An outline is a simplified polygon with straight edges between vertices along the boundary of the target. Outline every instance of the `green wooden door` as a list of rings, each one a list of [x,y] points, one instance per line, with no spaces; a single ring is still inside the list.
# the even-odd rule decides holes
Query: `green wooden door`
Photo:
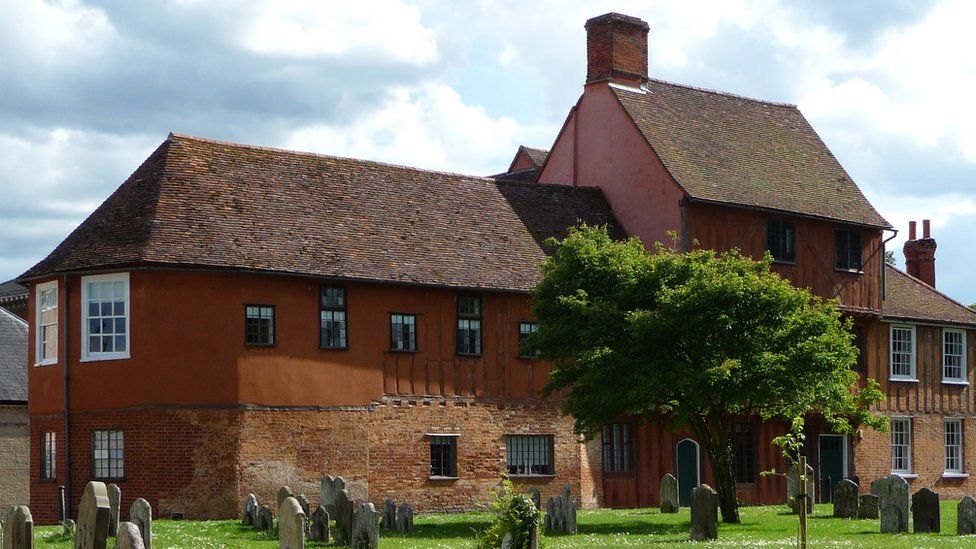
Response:
[[[690,506],[691,502],[691,492],[700,482],[700,464],[699,447],[697,443],[689,439],[684,439],[677,444],[676,455],[677,453],[677,472],[679,503],[682,506]]]
[[[819,435],[819,480],[818,491],[822,502],[832,501],[833,486],[845,477],[844,462],[844,437],[840,435]]]

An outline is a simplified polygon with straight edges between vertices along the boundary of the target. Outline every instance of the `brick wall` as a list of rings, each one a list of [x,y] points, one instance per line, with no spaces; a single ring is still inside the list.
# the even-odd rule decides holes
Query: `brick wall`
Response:
[[[28,418],[26,405],[20,406],[6,406],[0,406],[0,509],[5,509],[10,506],[29,503],[29,438]]]

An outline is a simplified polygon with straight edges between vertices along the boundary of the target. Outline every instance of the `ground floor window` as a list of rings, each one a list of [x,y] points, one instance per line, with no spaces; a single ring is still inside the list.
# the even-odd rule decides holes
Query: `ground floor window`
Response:
[[[945,450],[944,457],[945,457],[944,470],[947,473],[962,473],[962,419],[946,419],[944,423]]]
[[[97,479],[119,479],[124,477],[124,435],[122,430],[95,430],[92,434],[92,463],[93,477]]]
[[[756,481],[755,476],[755,449],[753,429],[751,425],[745,424],[734,424],[731,429],[730,436],[730,445],[732,450],[733,468],[736,482],[747,483],[752,483]]]
[[[56,433],[48,431],[41,434],[42,445],[41,460],[41,480],[54,480],[56,477],[55,460],[56,456]]]
[[[892,462],[892,471],[895,473],[910,473],[911,469],[911,422],[910,418],[891,418],[891,440]]]
[[[457,468],[456,464],[457,456],[457,441],[459,437],[455,435],[429,435],[430,447],[430,477],[436,477],[457,478]]]
[[[633,471],[632,425],[628,423],[612,423],[604,427],[602,442],[603,448],[603,469],[605,473],[624,473]]]
[[[553,437],[548,435],[512,435],[506,437],[507,461],[508,473],[512,475],[554,475]]]

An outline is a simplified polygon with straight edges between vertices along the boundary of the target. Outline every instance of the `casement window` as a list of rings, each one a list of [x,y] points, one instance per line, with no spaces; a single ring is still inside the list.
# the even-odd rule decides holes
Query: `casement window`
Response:
[[[943,330],[943,381],[956,382],[965,382],[967,377],[966,342],[966,334],[964,330],[950,329],[947,328]]]
[[[854,271],[858,272],[861,271],[862,265],[861,258],[862,254],[861,239],[860,233],[852,231],[842,230],[837,230],[835,240],[835,268],[839,270]]]
[[[94,430],[92,434],[92,476],[96,479],[120,479],[124,477],[124,435],[122,430]]]
[[[428,435],[430,446],[430,476],[437,478],[457,478],[457,441],[459,437],[456,435]]]
[[[890,374],[892,379],[901,379],[914,380],[916,376],[915,337],[915,327],[906,325],[892,325],[890,329]]]
[[[962,420],[957,418],[944,419],[944,472],[960,474],[963,473],[963,467],[962,450],[963,446],[962,439]]]
[[[336,286],[325,286],[320,289],[320,346],[324,349],[344,349],[348,347],[347,306],[345,287]]]
[[[529,476],[534,475],[554,475],[553,435],[511,435],[506,437],[507,467],[509,475]]]
[[[457,353],[461,355],[482,355],[482,307],[481,298],[477,296],[460,295],[457,301]]]
[[[99,360],[129,358],[130,345],[129,334],[130,315],[129,306],[129,277],[128,273],[88,276],[82,278],[82,356],[82,360]]]
[[[751,483],[756,481],[755,474],[755,452],[754,435],[752,426],[747,424],[733,424],[731,428],[729,438],[733,461],[733,469],[736,482],[747,483]]]
[[[518,341],[519,345],[519,357],[524,358],[538,358],[540,352],[531,352],[525,349],[525,341],[529,335],[536,332],[538,328],[537,323],[531,322],[519,322],[519,337]]]
[[[56,433],[51,431],[45,431],[41,433],[41,471],[40,475],[41,480],[54,480],[56,477],[56,468],[55,464],[56,456]]]
[[[275,345],[276,341],[275,326],[275,307],[270,305],[245,305],[245,344],[256,346],[270,346]]]
[[[793,222],[782,220],[770,219],[767,223],[767,247],[775,261],[786,262],[792,263],[795,262],[795,226]]]
[[[36,330],[35,357],[36,365],[45,365],[58,363],[58,281],[52,281],[37,285],[35,295],[36,310],[35,315],[37,329]]]
[[[911,428],[911,418],[891,418],[891,441],[892,463],[892,473],[906,474],[911,473],[911,441],[912,437]]]
[[[628,473],[633,471],[632,425],[628,423],[612,423],[604,427],[602,438],[603,452],[603,473]]]
[[[417,351],[417,326],[416,315],[395,313],[390,315],[391,323],[391,350],[396,351]]]

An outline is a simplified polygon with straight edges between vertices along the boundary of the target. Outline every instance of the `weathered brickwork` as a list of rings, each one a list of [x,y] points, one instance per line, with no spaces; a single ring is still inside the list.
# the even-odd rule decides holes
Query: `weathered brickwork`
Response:
[[[0,406],[0,509],[5,509],[10,506],[25,504],[29,501],[29,438],[28,419],[26,406]]]

